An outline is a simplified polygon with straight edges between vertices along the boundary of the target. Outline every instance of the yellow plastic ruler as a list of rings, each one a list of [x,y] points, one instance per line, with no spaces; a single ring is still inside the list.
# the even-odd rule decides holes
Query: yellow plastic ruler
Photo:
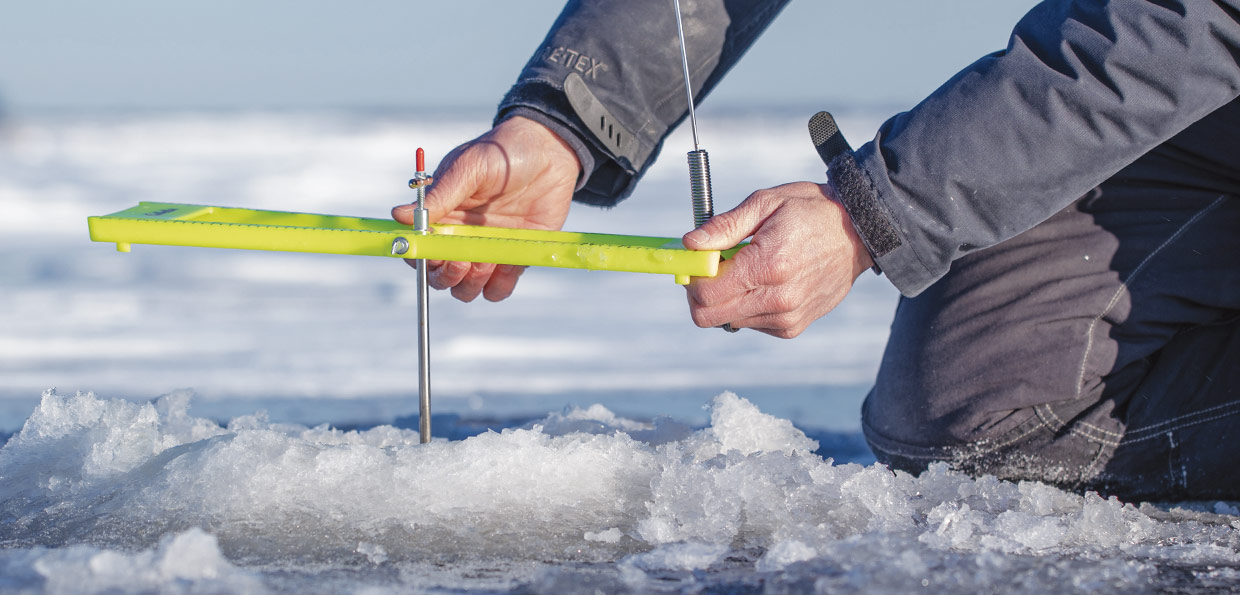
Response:
[[[169,203],[145,202],[113,214],[88,218],[91,240],[114,243],[121,252],[128,252],[133,244],[165,245],[360,255],[632,272],[673,275],[677,284],[687,284],[691,277],[712,277],[717,274],[721,252],[686,250],[677,238],[547,231],[460,225],[433,225],[429,234],[417,235],[407,226],[388,219],[367,218]],[[728,257],[735,249],[723,252]]]

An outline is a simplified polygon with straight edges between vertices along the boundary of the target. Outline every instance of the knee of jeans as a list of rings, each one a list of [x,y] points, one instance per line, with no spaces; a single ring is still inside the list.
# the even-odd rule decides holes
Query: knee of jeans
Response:
[[[867,396],[862,409],[862,424],[876,454],[881,449],[897,451],[902,447],[919,452],[929,449],[948,449],[985,442],[1009,430],[1034,415],[1032,409],[1014,410],[990,409],[976,404],[1003,400],[993,395],[963,394],[942,395],[927,391],[897,395],[885,392],[882,381]]]

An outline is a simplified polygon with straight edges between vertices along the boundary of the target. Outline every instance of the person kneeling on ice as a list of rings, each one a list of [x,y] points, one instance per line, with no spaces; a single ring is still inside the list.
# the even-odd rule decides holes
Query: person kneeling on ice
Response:
[[[1034,480],[1133,499],[1240,499],[1239,450],[1230,442],[1240,436],[1240,60],[1240,2],[1225,0],[1050,0],[1037,5],[1016,25],[1007,48],[972,63],[911,110],[888,119],[872,142],[830,160],[826,183],[796,182],[754,192],[742,204],[683,236],[691,249],[723,249],[753,238],[715,278],[697,279],[687,287],[691,316],[701,328],[729,324],[791,339],[835,307],[867,268],[883,273],[902,293],[878,378],[863,407],[863,431],[880,462],[916,473],[933,461],[949,461],[965,472]],[[559,229],[572,201],[608,206],[627,196],[655,158],[667,133],[687,115],[674,13],[667,0],[571,1],[499,107],[493,130],[451,152],[441,164],[428,200],[432,221]],[[710,91],[787,1],[683,0],[688,53],[699,99]],[[444,261],[431,266],[430,283],[462,300],[502,300],[514,290],[520,268]],[[396,207],[394,218],[411,224],[410,207]]]

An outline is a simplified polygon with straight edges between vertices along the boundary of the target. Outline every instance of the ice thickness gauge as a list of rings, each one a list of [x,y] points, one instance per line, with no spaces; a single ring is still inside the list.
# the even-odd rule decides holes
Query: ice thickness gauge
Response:
[[[408,185],[417,192],[413,227],[385,219],[174,203],[146,202],[112,214],[87,218],[92,241],[115,243],[119,251],[128,253],[135,244],[338,254],[398,258],[417,261],[420,441],[430,441],[430,365],[427,260],[458,261],[671,275],[677,284],[688,284],[692,277],[714,277],[718,272],[721,259],[730,257],[740,246],[724,251],[686,249],[678,238],[586,233],[458,225],[430,224],[425,206],[426,193],[434,179],[426,172],[424,150],[416,150],[416,170]],[[688,157],[695,226],[700,226],[714,216],[708,154],[700,147],[679,0],[673,0],[694,146]]]
[[[160,245],[337,254],[427,260],[443,260],[670,275],[679,284],[687,284],[692,277],[715,277],[721,258],[735,251],[693,251],[685,249],[678,238],[585,233],[455,225],[430,225],[424,216],[413,227],[385,219],[170,203],[144,202],[119,212],[88,218],[90,236],[93,241],[115,243],[120,252],[130,252],[133,245]],[[430,392],[428,314],[429,299],[424,266],[418,266],[420,439],[430,441]],[[420,185],[417,173],[411,183],[423,197],[430,178]]]

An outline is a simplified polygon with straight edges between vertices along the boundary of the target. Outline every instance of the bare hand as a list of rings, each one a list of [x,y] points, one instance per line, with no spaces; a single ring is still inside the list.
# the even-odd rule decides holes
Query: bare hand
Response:
[[[728,323],[734,328],[751,328],[776,337],[792,338],[800,334],[815,320],[829,313],[846,295],[859,275],[874,264],[844,210],[830,195],[830,186],[800,181],[754,192],[737,208],[717,216],[682,238],[686,247],[698,250],[718,250],[730,248],[752,234],[751,243],[736,253],[735,257],[722,263],[718,277],[694,279],[687,287],[691,316],[697,325],[706,329]]]
[[[434,175],[435,182],[428,192],[426,203],[430,222],[557,230],[561,228],[567,216],[581,167],[574,151],[558,136],[542,125],[526,118],[514,117],[503,122],[478,138],[456,148],[441,162]],[[489,301],[500,301],[511,294],[524,267],[478,263],[428,261],[428,283],[437,289],[450,289],[454,297],[465,302],[473,301],[480,293]],[[414,206],[401,204],[392,210],[393,219],[412,226]]]

